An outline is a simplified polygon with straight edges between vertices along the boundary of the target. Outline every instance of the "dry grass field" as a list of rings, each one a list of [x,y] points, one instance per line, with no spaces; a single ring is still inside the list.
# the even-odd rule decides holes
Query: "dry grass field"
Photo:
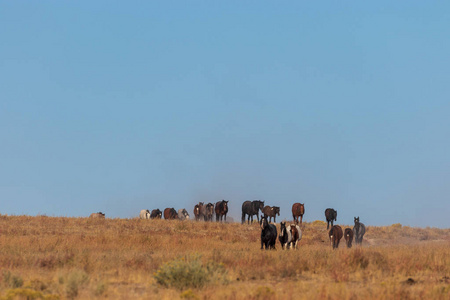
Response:
[[[221,224],[190,221],[143,220],[135,219],[97,219],[81,218],[10,216],[0,215],[0,299],[89,299],[100,298],[123,299],[332,299],[450,299],[450,229],[404,227],[399,224],[383,227],[368,226],[363,246],[347,249],[342,241],[338,250],[333,251],[329,245],[325,223],[320,221],[303,224],[303,237],[298,250],[282,251],[277,240],[277,251],[260,251],[260,225]]]

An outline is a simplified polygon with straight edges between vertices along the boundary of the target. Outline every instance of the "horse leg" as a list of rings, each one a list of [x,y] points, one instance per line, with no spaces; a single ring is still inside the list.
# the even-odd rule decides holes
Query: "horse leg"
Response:
[[[224,220],[226,223],[226,213],[224,216]]]
[[[303,215],[300,215],[300,224],[302,224],[302,219]]]

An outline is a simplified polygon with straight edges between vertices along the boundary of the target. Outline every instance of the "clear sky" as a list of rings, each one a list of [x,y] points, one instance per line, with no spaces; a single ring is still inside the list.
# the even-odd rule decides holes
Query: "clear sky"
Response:
[[[84,216],[100,210],[110,217],[133,218],[144,208],[186,207],[191,214],[195,203],[229,200],[230,216],[239,221],[242,201],[259,199],[282,208],[279,219],[290,218],[293,202],[305,202],[305,221],[324,220],[324,209],[332,207],[338,210],[338,224],[352,224],[354,215],[367,225],[396,224],[450,228],[450,1],[373,1],[369,3],[345,1],[4,1],[0,2],[0,213],[13,215]]]

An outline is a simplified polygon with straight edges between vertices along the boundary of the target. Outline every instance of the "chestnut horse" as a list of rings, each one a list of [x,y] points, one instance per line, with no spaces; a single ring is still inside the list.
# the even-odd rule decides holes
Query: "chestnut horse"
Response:
[[[177,211],[173,208],[166,208],[164,211],[164,218],[167,220],[174,219],[178,219],[178,215]]]
[[[348,228],[346,228],[344,232],[344,237],[348,248],[351,248],[352,246],[353,237],[353,233],[352,229]]]
[[[336,225],[332,226],[329,232],[329,236],[331,245],[333,249],[334,249],[338,248],[339,244],[340,241],[343,235],[343,233],[342,229],[339,225]]]
[[[293,218],[296,224],[298,224],[298,219],[300,216],[300,224],[302,224],[302,219],[305,211],[304,204],[300,203],[294,203],[292,207],[292,212]]]

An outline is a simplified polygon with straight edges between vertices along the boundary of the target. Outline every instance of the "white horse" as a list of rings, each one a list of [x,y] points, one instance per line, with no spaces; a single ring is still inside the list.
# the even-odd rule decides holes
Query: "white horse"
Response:
[[[144,209],[140,211],[140,216],[139,214],[140,219],[150,219],[150,215],[151,215],[149,210],[148,209]]]
[[[181,209],[179,209],[178,212],[178,218],[181,220],[189,220],[189,215],[185,208]]]

